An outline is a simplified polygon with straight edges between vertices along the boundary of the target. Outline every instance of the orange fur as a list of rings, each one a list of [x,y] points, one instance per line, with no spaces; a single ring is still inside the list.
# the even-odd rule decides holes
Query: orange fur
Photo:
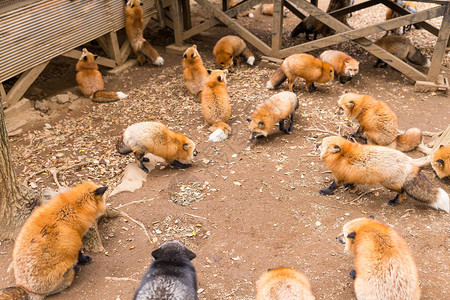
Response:
[[[148,172],[142,163],[144,155],[148,153],[158,156],[166,160],[166,162],[183,161],[190,161],[197,153],[194,142],[181,133],[176,133],[170,130],[163,124],[159,122],[142,122],[140,123],[136,123],[128,127],[125,131],[122,138],[118,140],[117,147],[118,152],[122,154],[127,154],[133,152],[137,160],[141,163],[141,167],[144,171]]]
[[[245,42],[241,38],[237,36],[230,35],[222,38],[215,45],[213,50],[213,54],[216,58],[216,62],[220,69],[228,69],[233,72],[233,59],[239,60],[241,56],[246,60],[248,64],[253,65],[254,60],[255,58],[252,52],[248,48]]]
[[[293,86],[297,77],[305,78],[305,84],[308,91],[312,93],[315,88],[314,82],[322,83],[326,83],[334,78],[334,71],[330,64],[326,63],[319,59],[311,55],[302,53],[303,54],[295,54],[288,57],[284,60],[280,67],[270,79],[267,83],[267,88],[272,89],[277,88],[287,77],[289,85],[289,91],[293,92]]]
[[[126,25],[126,33],[134,52],[136,55],[140,64],[143,65],[145,62],[145,57],[148,57],[152,62],[154,64],[159,66],[164,64],[164,61],[157,51],[152,47],[150,43],[144,39],[143,34],[143,13],[142,4],[140,0],[128,0],[125,7]]]
[[[253,113],[251,119],[249,119],[249,128],[251,132],[250,141],[261,136],[267,137],[269,133],[274,127],[277,122],[280,122],[280,130],[290,133],[292,131],[293,121],[293,115],[299,104],[296,95],[291,92],[282,92],[272,96],[265,101],[259,104],[257,108]],[[290,130],[284,129],[284,121],[289,117],[290,119]]]
[[[389,201],[390,205],[394,206],[402,202],[405,193],[417,200],[425,203],[435,209],[439,209],[449,212],[450,206],[450,202],[448,194],[443,190],[433,185],[429,181],[423,174],[419,172],[419,167],[413,163],[413,160],[402,152],[387,147],[368,145],[363,145],[351,142],[340,136],[333,136],[322,139],[321,152],[320,156],[329,170],[331,170],[335,178],[335,182],[327,189],[321,190],[320,193],[327,195],[332,194],[335,189],[344,183],[353,184],[380,184],[392,191],[399,192],[394,200]]]
[[[355,264],[356,278],[354,284],[356,299],[390,300],[397,299],[420,299],[421,291],[419,284],[418,273],[416,265],[406,242],[395,230],[390,227],[370,218],[361,218],[350,221],[343,226],[343,232],[336,238],[341,242],[345,244],[345,252],[352,252],[355,256]]]
[[[122,99],[126,98],[127,95],[120,92],[110,92],[104,91],[104,84],[101,73],[98,70],[98,66],[95,60],[96,57],[85,48],[84,48],[81,56],[79,60],[76,65],[76,80],[79,86],[80,90],[84,96],[89,97],[95,102],[113,102]]]
[[[338,105],[340,109],[342,109],[347,117],[351,118],[360,125],[359,132],[365,134],[368,138],[370,143],[385,146],[396,149],[400,151],[410,151],[416,148],[422,142],[422,134],[419,128],[410,128],[403,135],[398,135],[398,123],[396,115],[388,105],[383,100],[377,100],[370,96],[351,93],[346,93],[339,98]]]
[[[231,132],[231,127],[227,124],[231,115],[231,109],[228,91],[227,90],[226,77],[227,71],[217,70],[209,71],[210,73],[202,92],[202,114],[207,124],[211,125],[210,131],[214,131],[217,129],[222,129],[228,137]]]
[[[409,61],[413,63],[421,66],[428,67],[431,65],[431,61],[416,48],[407,37],[399,35],[394,34],[385,36],[374,43],[380,47],[399,58],[405,61]]]
[[[303,274],[291,268],[279,268],[277,269],[273,269],[263,273],[260,277],[256,284],[257,288],[256,300],[314,300],[315,298],[312,293],[309,281]]]
[[[22,227],[14,246],[13,253],[13,265],[16,284],[32,294],[34,298],[38,299],[50,294],[57,293],[70,286],[75,276],[74,266],[77,262],[79,252],[82,245],[82,238],[86,231],[93,225],[96,218],[104,213],[106,209],[106,205],[103,195],[106,188],[98,188],[94,183],[84,182],[63,193],[57,195],[47,203],[35,209]]]
[[[450,145],[445,146],[441,145],[433,154],[432,157],[432,161],[431,163],[432,167],[440,179],[448,176],[450,176]]]
[[[343,76],[347,77],[350,79],[354,77],[359,71],[359,62],[355,59],[343,52],[335,50],[328,50],[323,52],[320,56],[321,60],[330,64],[333,68],[336,76],[338,74],[338,79],[343,83],[340,77]]]
[[[207,71],[203,64],[202,58],[197,50],[197,46],[193,45],[184,52],[183,57],[182,63],[183,69],[183,73],[185,82],[184,84],[188,91],[195,96],[200,96],[200,100],[202,96],[198,94],[202,91],[208,77]]]

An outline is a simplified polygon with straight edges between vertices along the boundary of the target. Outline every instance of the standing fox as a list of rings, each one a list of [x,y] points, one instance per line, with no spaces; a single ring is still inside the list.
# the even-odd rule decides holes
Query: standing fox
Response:
[[[258,105],[257,109],[253,113],[251,118],[247,119],[249,123],[249,128],[251,132],[250,141],[267,136],[277,122],[279,122],[279,130],[289,134],[291,133],[293,128],[294,112],[299,106],[299,102],[296,95],[294,93],[285,91],[274,95],[262,103]],[[283,125],[288,117],[290,122],[288,130]]]
[[[253,65],[255,58],[253,54],[249,49],[246,44],[241,38],[237,36],[230,35],[222,38],[215,45],[213,50],[213,54],[216,58],[216,62],[220,69],[227,69],[233,71],[234,60],[239,61],[241,56],[246,60],[247,64]]]
[[[215,141],[221,141],[227,138],[231,132],[231,127],[227,124],[231,115],[231,109],[228,91],[227,90],[226,78],[227,70],[208,70],[209,76],[202,92],[202,114],[207,124],[211,125],[210,130],[214,133],[210,136],[210,140]],[[216,134],[221,137],[216,140],[215,138]]]
[[[423,55],[411,42],[408,38],[400,35],[388,35],[375,42],[376,45],[384,49],[390,53],[405,61],[407,60],[417,65],[426,67],[430,67],[431,63],[430,59]],[[374,67],[385,67],[387,64],[380,59],[378,59]]]
[[[327,50],[320,55],[320,59],[324,62],[329,63],[334,70],[336,76],[337,75],[340,83],[343,84],[346,82],[351,80],[359,71],[359,62],[355,59],[343,52],[335,50]],[[343,78],[346,77],[347,79]]]
[[[77,264],[86,264],[92,261],[90,257],[81,254],[82,238],[85,233],[94,223],[96,218],[103,214],[107,208],[103,195],[108,187],[98,187],[94,184],[86,181],[76,186],[67,192],[56,195],[52,200],[34,210],[23,226],[14,245],[12,262],[17,288],[9,288],[6,292],[18,291],[18,295],[28,293],[28,298],[23,297],[18,299],[43,299],[48,295],[56,294],[69,287],[80,268]]]
[[[202,58],[201,58],[196,45],[193,45],[184,52],[183,57],[182,66],[183,64],[183,73],[185,81],[184,84],[188,91],[199,99],[201,99],[201,93],[208,77],[208,73],[206,69],[203,64]]]
[[[420,129],[416,128],[409,128],[403,135],[398,135],[398,123],[396,115],[384,101],[380,100],[376,100],[372,97],[367,95],[362,95],[351,93],[346,93],[339,98],[338,102],[339,110],[343,110],[346,116],[352,119],[360,126],[354,136],[361,134],[365,134],[369,139],[368,143],[385,146],[405,152],[415,149],[422,142],[422,133]]]
[[[306,87],[309,93],[313,93],[316,88],[313,82],[326,83],[334,78],[334,72],[332,67],[330,64],[318,59],[311,55],[302,53],[303,54],[295,54],[288,57],[283,61],[281,65],[267,83],[267,89],[274,89],[281,85],[287,78],[289,86],[289,91],[293,93],[293,86],[297,77],[305,78]]]
[[[411,158],[399,151],[385,147],[369,145],[362,145],[351,142],[340,136],[333,136],[322,139],[321,152],[320,156],[329,170],[331,170],[335,178],[332,184],[326,189],[320,190],[320,194],[325,195],[331,195],[335,189],[344,183],[349,185],[358,184],[380,184],[392,191],[398,192],[397,196],[392,200],[388,202],[389,205],[395,206],[402,202],[404,197],[405,193],[415,199],[428,205],[437,210],[441,209],[449,213],[450,205],[449,195],[442,189],[435,186],[420,172],[420,168],[412,162]]]
[[[127,97],[127,95],[121,92],[110,92],[104,91],[104,84],[101,73],[98,70],[98,66],[95,60],[96,57],[85,48],[82,50],[82,54],[76,65],[76,80],[83,95],[92,99],[92,101],[101,103],[108,102],[113,102]]]
[[[161,66],[164,64],[164,60],[152,46],[144,39],[143,34],[143,10],[141,6],[143,5],[140,0],[128,0],[125,7],[126,25],[126,33],[134,52],[136,55],[140,64],[143,65],[145,61],[145,57],[147,57],[151,60],[154,65]]]
[[[399,299],[419,300],[421,293],[418,272],[416,265],[406,242],[395,230],[390,227],[370,218],[359,218],[346,223],[343,227],[343,232],[336,239],[345,245],[345,253],[352,252],[355,256],[355,269],[350,274],[354,280],[355,278],[354,287],[357,300],[369,299],[376,300]]]
[[[432,167],[436,173],[439,178],[443,178],[449,176],[450,176],[450,145],[445,146],[441,145],[433,154],[432,157],[432,161],[431,163]]]
[[[135,157],[139,163],[141,169],[147,173],[150,172],[143,163],[150,160],[143,156],[147,153],[151,153],[164,159],[176,168],[188,168],[192,166],[191,164],[184,164],[178,160],[191,160],[198,154],[194,142],[181,133],[176,133],[170,130],[163,124],[159,122],[142,122],[133,124],[126,129],[122,137],[118,139],[116,146],[117,151],[123,155],[133,152]]]
[[[257,288],[256,300],[314,300],[315,298],[312,293],[309,280],[302,273],[290,268],[280,268],[276,269],[272,269],[262,274],[256,284]]]

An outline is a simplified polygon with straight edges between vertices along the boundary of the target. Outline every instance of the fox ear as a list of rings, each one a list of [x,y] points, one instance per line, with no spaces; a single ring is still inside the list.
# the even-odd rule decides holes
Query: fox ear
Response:
[[[368,217],[371,219],[375,219],[375,217],[376,216],[372,215]]]
[[[226,76],[228,73],[228,69],[226,69],[223,71]]]
[[[192,260],[196,258],[196,254],[188,249],[185,249],[185,253],[189,259],[190,260]]]
[[[186,151],[188,151],[191,147],[188,143],[184,143],[183,145],[183,149]]]
[[[213,71],[209,69],[207,70],[208,74],[211,74],[212,72]]]
[[[187,54],[186,53],[182,56],[185,58],[187,58]]]
[[[331,152],[334,153],[338,153],[342,150],[341,149],[338,145],[334,145],[334,146]]]
[[[440,145],[439,148],[445,147],[444,146],[444,145]]]
[[[87,61],[87,56],[84,56],[83,59],[85,61]]]
[[[436,166],[440,168],[441,169],[445,168],[444,167],[444,161],[441,159],[439,159],[435,161]]]
[[[354,101],[350,101],[346,104],[347,108],[349,108],[350,109],[354,107],[355,105]]]
[[[161,248],[158,248],[152,252],[151,255],[152,255],[154,259],[158,259],[160,256],[161,252]]]
[[[94,59],[94,60],[98,58],[98,55],[93,55]]]
[[[264,129],[265,125],[264,122],[260,121],[258,124],[258,128],[260,129]]]
[[[197,49],[197,45],[195,43],[192,47],[192,48]]]
[[[355,239],[356,233],[357,232],[352,232],[348,234],[347,237],[347,238],[351,239]]]
[[[144,3],[140,2],[140,6],[143,6],[143,4]]]
[[[94,194],[98,196],[102,196],[108,188],[107,185],[106,187],[102,187],[98,188],[94,191]]]
[[[251,118],[247,118],[247,121],[250,123],[251,122]]]
[[[350,63],[347,61],[344,62],[345,66],[346,66]]]
[[[223,77],[222,76],[218,76],[217,79],[219,82],[223,81]]]

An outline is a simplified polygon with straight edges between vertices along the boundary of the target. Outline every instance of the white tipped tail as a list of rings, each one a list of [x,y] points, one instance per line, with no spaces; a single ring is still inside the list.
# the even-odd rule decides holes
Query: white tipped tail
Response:
[[[255,59],[255,57],[254,56],[250,56],[247,61],[248,64],[253,66]]]
[[[254,14],[250,12],[248,15],[249,18],[253,18],[254,16]]]
[[[208,140],[210,142],[221,142],[226,140],[227,138],[227,136],[223,129],[218,129],[211,133]]]
[[[271,82],[269,81],[271,80],[267,81],[266,88],[269,89],[275,89]]]
[[[430,67],[431,66],[431,62],[429,58],[427,58],[427,61],[425,65],[423,66],[427,67]]]
[[[450,201],[449,196],[443,189],[439,188],[439,191],[437,197],[437,201],[431,204],[431,206],[437,210],[442,210],[447,212],[448,213],[449,213],[450,207]]]
[[[128,95],[122,92],[118,92],[116,93],[119,99],[124,99],[128,97]]]
[[[158,66],[162,66],[164,64],[164,60],[160,55],[155,61],[153,64]]]

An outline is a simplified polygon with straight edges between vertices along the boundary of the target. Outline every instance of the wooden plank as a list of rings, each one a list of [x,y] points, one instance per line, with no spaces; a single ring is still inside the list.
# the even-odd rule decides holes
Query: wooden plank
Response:
[[[343,15],[346,14],[350,13],[363,9],[379,4],[379,1],[377,0],[370,0],[368,1],[367,1],[349,6],[330,12],[330,15],[335,16]]]
[[[428,73],[427,80],[434,82],[437,80],[440,70],[443,58],[445,54],[445,49],[449,39],[450,31],[450,4],[445,6],[445,10],[444,17],[441,24],[441,29],[438,36],[435,48],[433,54],[430,68]]]
[[[424,80],[426,76],[405,62],[376,45],[366,38],[360,38],[353,40],[363,48],[384,61],[407,76],[415,81],[420,80]],[[299,8],[303,9],[322,22],[339,33],[343,33],[352,29],[333,17],[324,12],[308,2],[300,0],[292,0]],[[287,49],[285,49],[279,52],[285,55]],[[293,47],[289,49],[295,48]]]
[[[9,105],[7,94],[4,88],[3,83],[0,83],[0,98],[1,100],[0,105],[2,105],[3,109],[7,108]]]
[[[183,35],[182,37],[183,29],[183,25],[182,14],[181,5],[179,5],[179,1],[177,0],[171,0],[171,7],[170,5],[171,14],[173,22],[175,41],[175,45],[180,47],[183,43]]]
[[[390,8],[396,12],[400,15],[404,15],[411,14],[411,12],[403,8],[390,0],[376,0],[380,3]],[[428,31],[432,34],[436,36],[438,36],[439,32],[439,29],[430,24],[426,22],[421,22],[416,24],[420,26],[424,29]]]
[[[283,58],[295,53],[305,52],[326,47],[339,43],[367,36],[378,32],[391,30],[408,24],[441,16],[444,14],[445,7],[441,6],[437,6],[430,9],[411,15],[407,15],[389,20],[381,23],[340,33],[314,41],[309,42],[286,49],[281,50],[280,54]]]
[[[110,50],[111,54],[110,58],[111,58],[116,61],[117,65],[119,65],[123,64],[123,62],[121,58],[119,44],[116,32],[113,31],[106,35],[107,37],[107,41],[108,47]]]
[[[276,56],[278,55],[282,45],[282,38],[283,16],[283,12],[284,0],[274,0],[273,3],[273,15],[272,38],[272,54],[270,55]]]
[[[183,33],[183,40],[187,39],[204,31],[222,22],[215,18],[212,18],[184,32]],[[261,0],[248,0],[237,5],[225,12],[225,14],[231,17],[234,17],[239,13],[251,8],[261,2]]]
[[[105,66],[111,68],[115,68],[117,65],[116,61],[103,57],[99,56],[96,60],[96,63],[99,65]],[[62,56],[63,56],[76,59],[78,60],[81,57],[82,53],[81,51],[77,50],[71,50],[67,52],[62,54]]]
[[[217,9],[210,3],[206,0],[194,0],[198,3],[212,13],[216,18],[236,32],[247,41],[258,49],[258,50],[267,55],[267,54],[271,53],[271,48],[268,46],[249,31],[226,14],[223,12]]]
[[[8,101],[11,106],[18,102],[22,97],[31,85],[45,68],[51,60],[49,60],[40,64],[29,70],[25,71],[14,85],[9,91],[7,95]]]
[[[285,0],[285,1],[284,5],[295,15],[299,18],[303,20],[307,16],[300,11],[299,11],[297,7],[290,2],[289,0]]]

